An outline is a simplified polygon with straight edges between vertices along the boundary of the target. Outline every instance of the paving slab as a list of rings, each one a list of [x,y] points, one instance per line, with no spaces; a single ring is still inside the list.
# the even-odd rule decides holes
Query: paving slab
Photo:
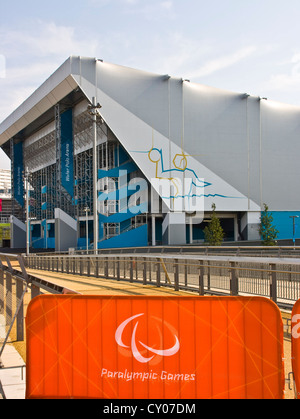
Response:
[[[2,393],[2,399],[25,399],[26,381],[26,370],[24,361],[15,348],[10,344],[6,344],[1,359],[4,368],[0,368],[0,386]]]

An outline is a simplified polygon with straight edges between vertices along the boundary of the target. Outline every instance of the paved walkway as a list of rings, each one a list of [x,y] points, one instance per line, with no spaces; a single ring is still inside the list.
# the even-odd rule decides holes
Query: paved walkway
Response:
[[[25,363],[17,351],[12,344],[6,344],[1,359],[2,363],[4,367],[0,369],[0,398],[13,399],[25,399],[26,375]]]
[[[115,280],[75,275],[70,275],[63,273],[48,271],[44,271],[27,269],[27,272],[32,275],[60,286],[80,293],[84,295],[132,295],[130,296],[141,295],[167,296],[174,295],[195,295],[195,293],[177,292],[171,288],[162,287],[158,288],[155,284],[151,285],[144,285],[140,282],[119,281]]]

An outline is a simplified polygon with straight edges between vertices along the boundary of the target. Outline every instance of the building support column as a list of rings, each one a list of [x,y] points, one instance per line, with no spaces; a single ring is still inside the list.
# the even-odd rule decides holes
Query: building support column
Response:
[[[193,223],[192,216],[190,216],[189,221],[189,240],[190,244],[193,244]]]
[[[155,216],[152,215],[152,246],[155,246],[156,244],[156,221],[155,223],[156,219]]]

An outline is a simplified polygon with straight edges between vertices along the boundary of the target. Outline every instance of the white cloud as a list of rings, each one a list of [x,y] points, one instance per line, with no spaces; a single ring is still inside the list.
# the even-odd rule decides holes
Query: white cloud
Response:
[[[0,78],[5,78],[6,76],[6,60],[4,55],[0,55]]]
[[[170,0],[169,1],[165,1],[161,2],[160,7],[163,9],[168,10],[172,9],[173,6],[173,2]]]
[[[160,34],[153,36],[152,42],[148,45],[144,52],[134,56],[131,52],[129,65],[134,67],[146,69],[161,74],[170,74],[171,76],[191,79],[193,81],[197,81],[202,78],[213,74],[226,68],[233,67],[248,58],[253,56],[259,52],[257,47],[253,45],[249,45],[242,48],[236,48],[236,50],[225,55],[220,54],[220,48],[212,39],[203,39],[200,41],[184,34],[178,31],[166,35],[162,42]],[[140,49],[132,47],[133,52]]]
[[[98,41],[91,39],[86,35],[85,37],[78,35],[73,27],[69,26],[58,25],[53,22],[46,22],[38,20],[24,28],[17,30],[6,30],[2,29],[0,32],[0,51],[6,62],[6,68],[5,77],[0,79],[1,98],[0,107],[0,122],[15,109],[71,55],[96,56],[96,52],[98,47]]]
[[[59,56],[63,56],[67,57],[72,54],[93,54],[97,47],[97,42],[92,39],[82,39],[78,36],[76,38],[76,32],[74,27],[68,26],[58,25],[53,22],[45,22],[38,19],[32,26],[18,30],[10,30],[6,31],[2,30],[0,34],[0,46],[7,54],[11,55],[11,45],[13,49],[12,53],[16,56],[16,54],[42,57],[46,56],[48,57],[52,55]]]
[[[8,171],[11,167],[10,159],[8,158],[2,149],[0,149],[0,168],[3,169],[8,169]]]
[[[163,19],[168,19],[172,20],[175,16],[173,9],[173,0],[156,1],[140,3],[140,0],[122,0],[126,3],[131,6],[124,10],[124,14],[139,15],[144,19],[150,21],[157,21]]]
[[[280,90],[293,89],[300,90],[300,53],[295,53],[290,60],[288,65],[289,69],[287,73],[283,73],[272,75],[268,84],[268,88],[276,90]]]
[[[176,77],[186,77],[188,71],[193,71],[199,67],[200,63],[204,63],[205,57],[213,52],[213,46],[210,41],[204,40],[200,42],[196,39],[187,36],[178,31],[165,34],[163,41],[160,34],[154,34],[152,38],[151,43],[147,44],[147,48],[141,49],[133,46],[131,52],[129,65],[135,67],[161,74],[166,73]],[[138,53],[134,55],[134,51],[138,51]]]
[[[196,78],[208,76],[216,72],[221,70],[232,66],[238,63],[244,59],[252,55],[256,50],[256,46],[251,46],[240,49],[233,53],[227,55],[221,56],[213,60],[208,61],[208,62],[193,72],[188,75],[192,78]]]

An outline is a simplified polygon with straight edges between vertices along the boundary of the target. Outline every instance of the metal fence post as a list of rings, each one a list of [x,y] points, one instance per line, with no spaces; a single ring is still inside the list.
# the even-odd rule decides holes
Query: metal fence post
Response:
[[[104,263],[104,275],[107,280],[109,276],[109,272],[108,263],[109,263],[108,258],[105,258]]]
[[[276,264],[270,264],[270,271],[271,269],[270,276],[270,297],[273,302],[277,303],[277,279],[276,268]]]
[[[200,263],[199,270],[199,295],[202,296],[205,294],[204,289],[204,269],[202,265],[201,267],[201,261],[198,263]]]
[[[236,267],[236,262],[230,262],[231,267],[230,270],[231,275],[230,276],[230,294],[233,296],[237,296],[239,293],[238,281],[238,277]]]
[[[143,285],[146,285],[147,283],[147,265],[146,258],[143,258]]]
[[[80,270],[79,275],[82,276],[83,274],[83,261],[81,257],[80,258],[80,263],[79,261],[80,266]]]
[[[4,274],[3,270],[0,270],[0,314],[4,306],[4,294],[5,296],[4,289]]]
[[[179,291],[179,263],[178,259],[175,259],[174,270],[174,281],[175,291]]]
[[[10,324],[12,321],[12,277],[10,273],[6,272],[6,320],[7,324]]]
[[[207,266],[208,264],[207,271],[207,287],[208,291],[210,290],[211,286],[211,276],[210,261],[207,261]]]
[[[97,278],[99,278],[99,262],[98,257],[95,261],[95,266],[94,270],[95,268],[94,276]]]
[[[16,279],[16,290],[17,302],[21,301],[20,302],[19,310],[17,314],[16,322],[17,334],[17,341],[23,341],[24,339],[24,310],[23,291],[24,287],[23,285],[23,281]]]
[[[126,261],[124,258],[123,263],[124,265],[123,266],[124,270],[123,268],[123,274],[124,272],[123,278],[126,279],[127,275]]]
[[[90,277],[91,267],[91,260],[89,257],[87,260],[87,276]]]
[[[117,264],[117,280],[120,281],[120,261],[118,257],[116,258]]]
[[[135,278],[137,282],[138,280],[138,261],[139,260],[135,259]]]
[[[157,287],[160,287],[161,285],[161,265],[159,259],[156,264],[157,270],[157,274],[156,279]]]
[[[130,258],[129,266],[130,272],[130,281],[132,284],[133,280],[133,265],[134,263],[133,258]]]
[[[37,286],[33,284],[31,284],[31,299],[32,299],[39,296],[40,294],[40,288]]]
[[[72,260],[72,270],[74,276],[76,273],[76,261],[74,257]]]

